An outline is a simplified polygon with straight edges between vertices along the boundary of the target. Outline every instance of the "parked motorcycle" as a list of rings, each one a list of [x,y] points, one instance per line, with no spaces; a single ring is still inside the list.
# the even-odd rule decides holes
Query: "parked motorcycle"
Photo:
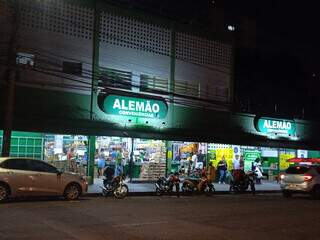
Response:
[[[104,196],[108,196],[112,194],[117,198],[120,199],[126,197],[129,191],[128,186],[124,183],[125,179],[125,176],[123,175],[115,177],[113,177],[112,180],[105,178],[103,181],[102,194]]]
[[[179,185],[180,181],[178,172],[173,174],[170,174],[168,178],[162,177],[159,178],[155,184],[156,188],[156,194],[159,196],[165,193],[168,193],[170,196],[173,191],[173,187],[175,186],[176,188],[177,197],[178,197],[180,196],[180,192],[179,190],[180,186]]]
[[[246,173],[242,170],[234,170],[232,173],[232,178],[230,182],[230,187],[229,189],[230,193],[242,193],[248,190],[249,186],[253,194],[255,194],[255,180],[256,174],[252,171]]]
[[[209,180],[206,174],[202,174],[202,176],[200,177],[193,177],[187,178],[183,181],[182,188],[182,192],[187,193],[193,193],[195,192],[204,193],[208,195],[210,195],[214,193],[215,192],[215,188],[212,182],[210,181]]]

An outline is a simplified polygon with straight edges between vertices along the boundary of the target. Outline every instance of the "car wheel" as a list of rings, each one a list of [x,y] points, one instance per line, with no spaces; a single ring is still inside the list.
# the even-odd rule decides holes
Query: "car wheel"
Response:
[[[8,198],[9,194],[9,190],[7,186],[3,184],[0,184],[0,202],[3,202]]]
[[[315,199],[320,199],[320,186],[315,186],[313,189],[311,195],[312,193],[312,198]]]
[[[66,188],[64,192],[64,195],[65,199],[70,200],[75,200],[79,198],[81,192],[80,189],[79,185],[75,183],[70,183],[72,184],[69,184]]]
[[[292,194],[291,193],[287,191],[283,191],[283,193],[282,191],[283,197],[287,198],[291,198],[292,196]]]

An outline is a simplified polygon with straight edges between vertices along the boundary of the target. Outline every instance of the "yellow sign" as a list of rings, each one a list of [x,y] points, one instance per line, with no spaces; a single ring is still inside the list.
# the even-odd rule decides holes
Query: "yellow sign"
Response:
[[[296,157],[295,156],[295,154],[293,153],[281,153],[279,156],[279,168],[280,170],[284,170],[288,168],[290,164],[290,163],[287,162],[288,159]]]
[[[229,170],[233,169],[233,165],[234,151],[232,147],[228,148],[226,148],[216,149],[216,159],[214,161],[214,166],[218,167],[217,166],[219,161],[221,161],[223,156],[227,163],[228,169]]]

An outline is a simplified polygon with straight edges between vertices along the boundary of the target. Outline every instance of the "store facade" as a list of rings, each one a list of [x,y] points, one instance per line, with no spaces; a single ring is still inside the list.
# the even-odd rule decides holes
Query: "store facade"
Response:
[[[233,92],[233,55],[232,34],[223,31],[212,34],[205,31],[196,31],[182,24],[142,13],[107,5],[102,1],[58,0],[45,3],[32,0],[20,2],[19,13],[22,20],[19,26],[18,48],[13,110],[11,156],[34,157],[51,162],[58,167],[77,171],[94,179],[97,175],[97,167],[102,157],[107,165],[114,166],[121,164],[133,180],[153,180],[172,171],[183,170],[183,174],[188,174],[188,165],[194,154],[202,154],[206,165],[210,161],[217,162],[223,155],[227,160],[230,169],[236,159],[244,158],[245,169],[249,169],[251,160],[258,156],[268,159],[268,166],[281,165],[284,159],[301,150],[320,150],[318,139],[320,128],[319,123],[298,119],[275,116],[261,116],[232,112]],[[5,128],[8,94],[7,67],[0,64],[0,130]],[[5,37],[3,45],[10,42],[11,22],[1,15],[0,34]],[[39,10],[30,12],[29,8]],[[4,57],[3,62],[9,61]]]
[[[320,157],[320,151],[303,149],[246,145],[220,143],[200,142],[190,142],[166,140],[148,139],[112,136],[96,136],[95,148],[94,167],[94,173],[90,176],[89,167],[89,143],[88,136],[82,135],[72,135],[50,134],[30,132],[14,132],[12,137],[11,150],[10,155],[14,157],[29,157],[43,160],[55,166],[59,169],[65,171],[73,171],[93,178],[94,181],[100,177],[98,170],[100,161],[104,161],[104,167],[110,167],[114,169],[121,164],[123,171],[133,182],[150,182],[174,172],[179,172],[182,178],[193,174],[193,170],[197,167],[193,161],[193,155],[197,155],[198,163],[200,158],[202,163],[201,167],[205,167],[211,162],[216,168],[218,163],[223,157],[226,160],[229,172],[234,169],[241,168],[249,172],[252,168],[252,163],[257,159],[261,159],[264,178],[272,181],[277,179],[279,172],[284,171],[289,165],[286,160],[296,157],[306,158],[307,157]],[[72,150],[73,158],[69,157]],[[74,164],[69,164],[71,160]]]

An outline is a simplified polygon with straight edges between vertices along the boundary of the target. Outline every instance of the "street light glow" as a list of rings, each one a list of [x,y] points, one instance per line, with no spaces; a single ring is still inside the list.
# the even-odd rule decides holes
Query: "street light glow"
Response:
[[[235,31],[235,26],[231,25],[227,25],[229,26],[227,27],[229,31]]]

